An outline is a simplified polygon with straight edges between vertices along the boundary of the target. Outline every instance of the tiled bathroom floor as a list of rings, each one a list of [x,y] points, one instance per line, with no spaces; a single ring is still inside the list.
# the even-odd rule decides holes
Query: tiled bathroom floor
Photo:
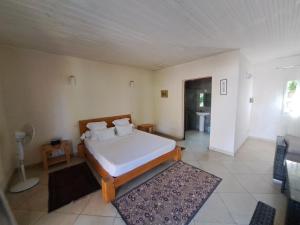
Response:
[[[189,151],[200,152],[205,152],[208,150],[209,146],[210,137],[209,134],[195,130],[189,130],[185,131],[185,140],[181,141],[178,142],[178,145],[185,147],[189,149]]]
[[[212,151],[197,151],[197,143],[186,144],[186,149],[183,153],[183,161],[184,161],[223,178],[223,180],[219,186],[200,210],[191,223],[193,225],[217,225],[248,224],[255,208],[257,201],[263,201],[277,209],[276,218],[276,225],[282,225],[284,221],[286,205],[286,197],[280,193],[280,185],[272,183],[272,169],[275,146],[273,143],[253,139],[249,139],[243,146],[235,157],[228,156]],[[48,174],[40,167],[28,169],[28,176],[39,176],[42,182],[36,187],[28,191],[18,194],[14,194],[6,193],[16,218],[20,225],[90,225],[94,224],[100,225],[104,224],[121,225],[125,224],[115,209],[111,204],[106,204],[102,201],[100,191],[91,194],[60,209],[48,214],[47,212],[48,190]],[[168,165],[162,165],[124,186],[120,189],[118,194],[122,194],[160,171]],[[80,163],[83,159],[73,158],[72,164]],[[60,169],[66,165],[62,165],[51,170]]]

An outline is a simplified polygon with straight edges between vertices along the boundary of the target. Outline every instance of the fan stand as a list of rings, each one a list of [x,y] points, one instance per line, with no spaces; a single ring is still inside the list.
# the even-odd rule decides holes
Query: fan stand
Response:
[[[27,179],[26,176],[24,164],[23,158],[24,158],[23,144],[22,143],[23,139],[19,138],[21,139],[17,139],[18,146],[19,150],[20,162],[20,167],[23,180],[14,185],[10,188],[10,192],[15,193],[21,192],[29,189],[35,186],[39,183],[39,178],[31,178]]]

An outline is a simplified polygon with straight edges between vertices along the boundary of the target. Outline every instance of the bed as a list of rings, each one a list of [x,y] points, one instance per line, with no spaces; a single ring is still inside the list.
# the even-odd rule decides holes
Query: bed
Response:
[[[102,195],[105,202],[110,202],[115,199],[116,189],[127,182],[164,162],[171,160],[177,161],[181,159],[181,149],[177,147],[175,141],[138,130],[134,130],[132,134],[125,136],[99,142],[100,141],[86,140],[78,145],[78,154],[83,157],[85,157],[90,164],[100,176],[102,179]],[[85,126],[91,122],[97,122],[104,121],[107,123],[107,127],[113,127],[112,122],[117,119],[128,118],[131,123],[131,115],[119,115],[121,116],[116,116],[93,119],[79,121],[80,135],[89,129]]]

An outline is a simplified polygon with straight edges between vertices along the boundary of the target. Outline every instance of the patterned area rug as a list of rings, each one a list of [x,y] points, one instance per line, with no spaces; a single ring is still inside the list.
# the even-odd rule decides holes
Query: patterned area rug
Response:
[[[150,224],[154,225],[163,224],[174,224],[187,225],[192,219],[206,201],[222,179],[195,167],[180,161],[178,161],[168,168],[142,184],[116,199],[113,203],[127,225],[144,224]]]

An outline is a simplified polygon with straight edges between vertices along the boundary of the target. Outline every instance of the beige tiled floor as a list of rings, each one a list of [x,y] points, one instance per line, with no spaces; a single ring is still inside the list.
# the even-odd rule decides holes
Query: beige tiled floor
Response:
[[[216,152],[206,151],[201,146],[196,143],[187,143],[181,142],[180,144],[184,145],[188,148],[183,152],[183,161],[184,161],[223,178],[221,183],[191,222],[192,225],[215,225],[248,224],[257,202],[259,200],[271,205],[277,209],[276,220],[277,225],[284,224],[285,211],[286,207],[286,197],[280,193],[280,185],[272,183],[272,164],[275,146],[271,143],[259,140],[249,139],[243,146],[234,158]],[[85,225],[100,224],[124,225],[124,223],[115,209],[111,204],[104,204],[98,191],[49,214],[47,213],[48,181],[48,175],[40,168],[33,168],[28,171],[29,176],[39,176],[42,182],[36,187],[26,192],[18,194],[7,194],[10,203],[16,218],[20,225]],[[119,195],[127,191],[157,173],[168,165],[162,165],[121,188],[118,193]],[[72,164],[80,163],[82,160],[74,158]],[[51,169],[54,170],[64,167],[64,165]]]
[[[209,146],[209,141],[210,137],[209,134],[195,130],[188,130],[186,131],[185,132],[185,140],[183,141],[179,141],[178,144],[187,148],[195,148],[199,151],[204,152],[202,151],[207,151]]]

